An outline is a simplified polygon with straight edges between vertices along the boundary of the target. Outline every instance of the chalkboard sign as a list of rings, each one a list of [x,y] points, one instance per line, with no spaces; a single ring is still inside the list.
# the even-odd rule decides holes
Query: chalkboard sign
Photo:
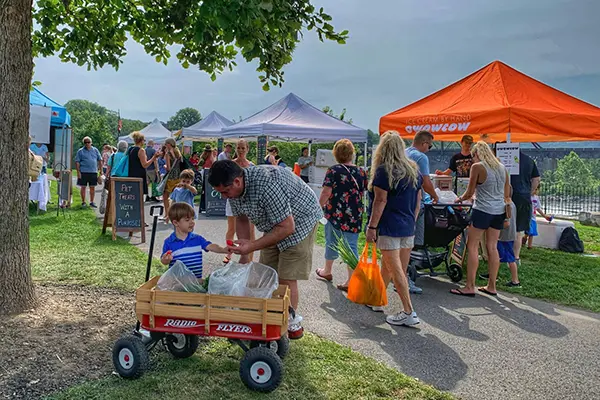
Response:
[[[105,228],[108,222],[112,227],[112,232],[113,240],[116,239],[116,232],[141,232],[142,236],[142,242],[145,242],[145,227],[143,197],[143,182],[141,178],[133,178],[111,177],[108,201],[107,204],[107,212],[105,216]]]
[[[205,204],[206,208],[206,216],[225,216],[226,199],[222,198],[220,193],[213,188],[208,181],[207,177],[208,173],[208,169],[204,171],[205,178],[204,183],[206,200]]]

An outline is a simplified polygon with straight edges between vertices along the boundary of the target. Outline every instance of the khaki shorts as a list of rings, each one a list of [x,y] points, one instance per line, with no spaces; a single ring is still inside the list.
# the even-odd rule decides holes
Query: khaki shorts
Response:
[[[175,188],[176,188],[180,181],[180,179],[168,179],[165,186],[164,192],[169,193],[169,194],[172,193]]]
[[[157,182],[157,171],[155,170],[146,170],[147,185],[149,186]]]
[[[259,262],[275,269],[278,273],[280,280],[308,280],[312,269],[312,265],[314,241],[318,225],[317,223],[312,232],[302,241],[296,245],[280,252],[276,246],[269,247],[261,250],[260,255]]]
[[[415,236],[401,237],[379,236],[376,243],[378,249],[383,250],[394,250],[410,248],[411,250],[414,246],[415,240]]]

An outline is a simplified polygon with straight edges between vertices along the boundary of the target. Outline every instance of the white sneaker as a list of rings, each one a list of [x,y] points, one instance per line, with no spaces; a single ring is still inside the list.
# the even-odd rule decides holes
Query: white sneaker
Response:
[[[138,332],[144,336],[149,338],[150,337],[151,337],[150,331],[149,331],[145,329],[140,327],[139,331]]]
[[[388,315],[386,318],[386,322],[391,325],[402,326],[410,326],[415,325],[420,323],[419,319],[414,311],[410,314],[406,313],[403,311],[399,313],[394,315]]]
[[[376,312],[383,312],[384,310],[385,309],[381,306],[379,306],[365,305],[373,311]]]
[[[303,317],[298,314],[296,314],[294,318],[290,318],[288,324],[288,326],[296,325],[300,325],[303,319]]]

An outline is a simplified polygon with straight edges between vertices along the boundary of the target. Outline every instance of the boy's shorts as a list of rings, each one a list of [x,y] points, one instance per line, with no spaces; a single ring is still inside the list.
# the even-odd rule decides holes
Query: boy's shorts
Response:
[[[501,263],[511,263],[516,261],[513,248],[514,244],[514,241],[498,241],[497,246],[498,251]]]

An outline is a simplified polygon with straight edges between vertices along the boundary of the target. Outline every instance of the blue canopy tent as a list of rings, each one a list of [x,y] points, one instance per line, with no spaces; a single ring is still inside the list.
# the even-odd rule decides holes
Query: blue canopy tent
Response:
[[[30,91],[30,105],[34,105],[46,107],[50,107],[52,109],[51,114],[51,126],[58,127],[71,126],[71,116],[67,111],[65,107],[59,104],[48,97],[35,87]]]

